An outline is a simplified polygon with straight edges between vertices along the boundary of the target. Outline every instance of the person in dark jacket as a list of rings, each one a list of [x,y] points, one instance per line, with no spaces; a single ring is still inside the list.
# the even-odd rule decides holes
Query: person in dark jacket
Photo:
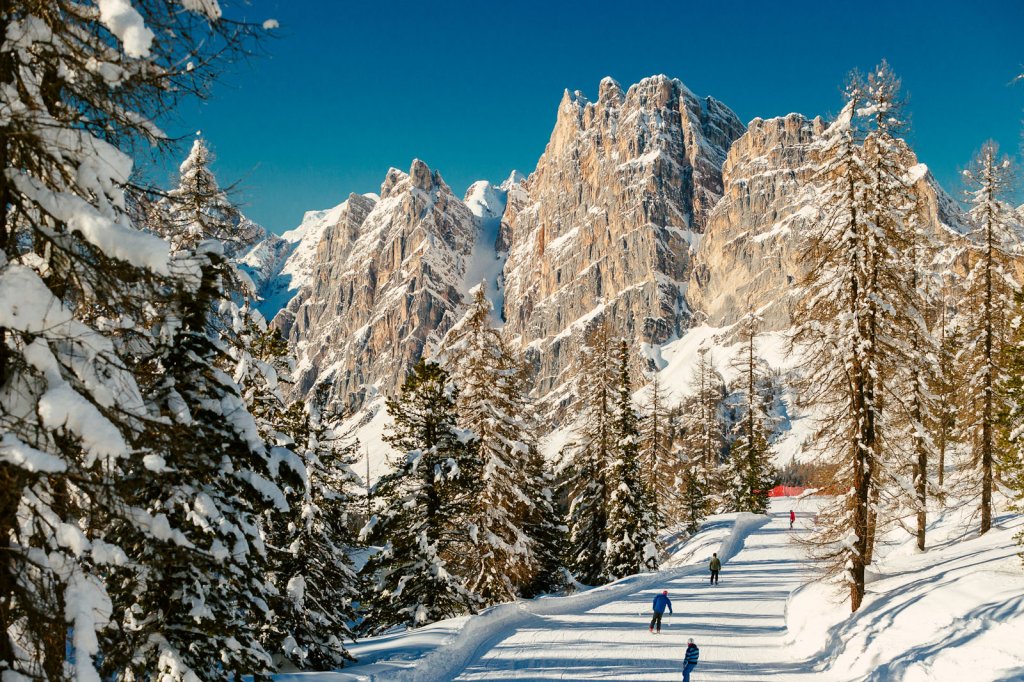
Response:
[[[690,674],[697,664],[699,657],[699,649],[692,638],[690,637],[684,658],[683,678],[683,682],[690,682]]]
[[[658,634],[660,634],[662,618],[666,607],[672,614],[672,603],[668,596],[668,591],[666,590],[660,594],[655,596],[653,603],[653,614],[649,630],[654,634],[656,626]]]
[[[721,562],[716,553],[714,553],[712,559],[710,560],[709,567],[711,575],[710,580],[711,584],[718,584],[719,571],[721,570]]]

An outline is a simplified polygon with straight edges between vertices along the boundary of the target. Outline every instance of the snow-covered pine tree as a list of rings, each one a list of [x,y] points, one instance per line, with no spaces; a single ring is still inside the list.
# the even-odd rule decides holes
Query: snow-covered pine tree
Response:
[[[614,410],[614,427],[615,437],[609,479],[610,490],[608,497],[607,526],[608,544],[603,578],[609,581],[637,573],[644,569],[655,570],[658,564],[657,527],[641,466],[639,446],[639,419],[632,401],[632,385],[629,368],[629,344],[623,339],[618,342],[618,374]]]
[[[710,505],[702,468],[698,459],[694,457],[690,457],[683,464],[678,505],[680,520],[689,534],[697,533],[701,524],[708,514]]]
[[[964,428],[971,446],[967,485],[979,498],[981,534],[990,530],[992,523],[993,490],[1000,454],[996,447],[998,416],[1004,409],[1000,402],[1000,385],[1010,379],[1002,360],[1007,345],[1014,297],[1020,287],[1015,278],[1011,260],[1019,248],[1015,213],[1005,200],[1011,185],[1011,164],[1009,158],[1001,155],[995,142],[987,142],[964,173],[971,205],[968,215],[971,227],[968,236],[972,265],[967,275],[964,302],[965,333],[961,360],[969,377],[965,390]]]
[[[203,92],[216,57],[237,54],[252,26],[221,20],[213,5],[165,1],[116,3],[99,12],[94,4],[54,0],[27,0],[4,7],[0,73],[3,116],[0,144],[4,164],[0,185],[0,481],[0,668],[16,679],[97,679],[98,632],[111,615],[108,585],[139,559],[113,543],[106,527],[115,520],[152,539],[163,534],[165,518],[149,519],[126,503],[124,468],[140,466],[151,414],[136,379],[134,355],[147,346],[148,305],[159,298],[154,279],[171,276],[168,245],[133,228],[127,213],[134,193],[130,152],[135,144],[165,146],[169,141],[151,121],[169,110],[182,94]],[[159,456],[145,461],[158,468]]]
[[[532,447],[527,459],[527,482],[526,493],[532,503],[524,523],[524,529],[533,542],[536,571],[529,583],[522,588],[522,595],[527,598],[556,591],[564,587],[566,582],[564,553],[566,545],[568,529],[563,522],[563,516],[555,498],[557,482],[544,457],[536,447]]]
[[[949,276],[947,273],[941,285],[938,318],[935,323],[939,337],[938,365],[933,391],[937,405],[936,422],[936,494],[945,496],[945,471],[949,455],[960,443],[962,432],[960,425],[965,379],[963,368],[958,359],[963,345],[962,333],[952,310],[954,303],[950,299]]]
[[[167,235],[173,251],[192,250],[202,241],[212,239],[222,243],[226,256],[232,256],[258,239],[262,236],[254,224],[244,221],[239,210],[220,186],[211,167],[214,159],[205,140],[197,137],[194,141],[189,153],[179,168],[179,186],[167,193],[159,208],[172,214],[173,231]]]
[[[165,303],[159,343],[151,360],[154,385],[149,392],[164,425],[156,426],[151,438],[159,466],[139,467],[132,471],[131,501],[151,515],[165,514],[175,532],[152,544],[127,526],[113,527],[141,558],[139,575],[112,594],[125,633],[109,642],[103,653],[113,674],[126,679],[156,668],[171,679],[228,677],[248,671],[258,675],[272,670],[272,658],[262,645],[276,605],[283,600],[264,538],[273,540],[276,521],[284,522],[288,508],[286,492],[304,490],[306,470],[301,460],[285,447],[293,442],[281,420],[287,413],[278,383],[278,369],[285,369],[286,347],[273,343],[259,314],[253,318],[234,300],[240,290],[238,271],[225,254],[238,216],[215,190],[215,181],[193,146],[181,184],[149,211],[150,227],[167,238],[175,255],[174,269],[179,281]],[[207,179],[199,185],[191,181],[200,174]]]
[[[360,598],[361,587],[349,555],[357,542],[348,522],[349,514],[357,501],[354,492],[356,477],[351,468],[359,443],[341,433],[340,415],[331,413],[326,405],[327,385],[317,389],[307,410],[303,410],[304,427],[290,432],[295,436],[291,447],[301,458],[305,467],[304,486],[289,491],[289,511],[284,524],[276,523],[267,543],[281,545],[271,556],[271,567],[279,594],[273,603],[276,616],[264,633],[265,647],[273,654],[284,655],[296,668],[312,670],[334,670],[354,659],[345,648],[345,641],[355,639],[350,625],[358,618],[354,605]],[[298,400],[290,406],[291,413],[304,404]]]
[[[365,632],[378,633],[397,625],[413,627],[477,610],[480,599],[466,588],[463,577],[458,575],[459,555],[471,542],[470,525],[481,468],[475,443],[456,428],[456,404],[459,396],[448,375],[438,364],[421,359],[408,375],[399,397],[387,400],[388,411],[395,423],[385,440],[399,453],[392,462],[392,471],[381,478],[372,490],[380,512],[370,518],[361,535],[368,543],[383,542],[383,548],[369,558],[361,573],[370,586],[362,607],[365,618],[361,626]]]
[[[727,492],[722,463],[722,456],[726,441],[726,430],[723,408],[725,385],[721,375],[714,367],[713,354],[710,349],[703,347],[698,351],[698,357],[692,373],[691,384],[694,393],[682,402],[682,426],[681,453],[686,459],[686,465],[699,480],[699,488],[706,502],[705,514],[718,512],[727,507]]]
[[[567,461],[562,471],[563,487],[569,504],[567,524],[569,529],[568,556],[570,567],[578,580],[587,584],[599,584],[604,574],[608,541],[608,499],[610,492],[609,474],[615,446],[614,412],[617,365],[610,323],[602,316],[588,333],[581,354],[580,380],[576,406],[575,426],[577,438],[566,450]]]
[[[525,524],[534,501],[529,494],[528,459],[534,446],[534,424],[529,403],[526,368],[507,346],[499,330],[491,326],[493,307],[481,284],[474,288],[472,305],[464,318],[446,336],[442,351],[444,364],[459,391],[456,405],[459,425],[473,433],[482,468],[482,479],[476,483],[473,498],[471,543],[461,553],[460,573],[466,578],[468,589],[479,596],[484,605],[513,600],[538,572],[533,540],[526,531]]]
[[[765,366],[757,351],[757,335],[762,319],[752,310],[741,320],[739,334],[743,344],[739,353],[732,359],[731,366],[736,372],[740,398],[740,416],[734,425],[728,463],[730,496],[730,510],[763,514],[768,510],[769,493],[776,483],[777,476],[768,442],[774,429],[767,400],[761,391],[768,375]]]

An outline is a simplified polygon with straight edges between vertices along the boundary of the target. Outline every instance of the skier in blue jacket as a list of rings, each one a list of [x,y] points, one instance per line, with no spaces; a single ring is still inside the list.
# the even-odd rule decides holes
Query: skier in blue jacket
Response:
[[[662,618],[666,607],[672,614],[672,603],[668,596],[668,591],[666,590],[660,594],[656,595],[653,601],[653,614],[649,630],[654,634],[656,626],[658,634],[660,634]]]
[[[699,657],[699,649],[691,637],[688,641],[687,649],[684,657],[683,682],[690,682],[690,674],[697,664]]]

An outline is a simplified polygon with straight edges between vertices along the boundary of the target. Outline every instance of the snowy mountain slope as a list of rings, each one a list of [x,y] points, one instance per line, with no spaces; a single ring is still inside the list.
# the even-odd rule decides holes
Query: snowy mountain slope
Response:
[[[625,326],[622,332],[632,340],[659,344],[680,333],[689,318],[683,299],[691,265],[691,252],[722,189],[721,167],[731,144],[745,129],[733,112],[713,98],[699,98],[679,80],[654,75],[624,90],[611,78],[602,79],[597,100],[591,102],[581,93],[565,92],[549,142],[535,170],[523,184],[527,200],[510,201],[506,214],[509,255],[506,267],[505,321],[509,332],[529,352],[537,369],[537,389],[542,396],[573,380],[573,358],[583,329],[599,309],[606,309]]]
[[[464,200],[471,213],[476,217],[480,225],[466,269],[464,281],[464,291],[467,295],[469,290],[483,281],[486,285],[485,290],[499,316],[504,304],[504,282],[502,276],[507,255],[500,242],[501,225],[506,205],[508,188],[518,174],[514,171],[509,180],[497,187],[487,181],[477,181],[468,188]]]
[[[331,397],[351,409],[357,409],[378,394],[392,395],[410,367],[433,345],[458,318],[465,293],[466,274],[479,230],[479,222],[464,202],[457,198],[438,173],[419,160],[414,160],[408,173],[392,168],[381,186],[379,202],[352,194],[339,222],[327,226],[312,264],[309,282],[277,317],[274,322],[294,345],[298,358],[298,381],[292,392],[297,397],[305,396],[317,384],[328,383]]]
[[[306,212],[299,226],[280,235],[271,234],[251,248],[240,260],[242,267],[246,270],[257,286],[259,295],[262,300],[258,308],[267,320],[272,320],[309,281],[313,271],[317,250],[325,231],[347,220],[359,221],[364,215],[359,211],[350,209],[350,198],[331,209]],[[369,194],[356,198],[357,202],[377,200],[376,195]]]

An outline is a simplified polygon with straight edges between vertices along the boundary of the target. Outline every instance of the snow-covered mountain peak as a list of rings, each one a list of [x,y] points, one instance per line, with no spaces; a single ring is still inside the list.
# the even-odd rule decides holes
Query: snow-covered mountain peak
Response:
[[[517,170],[512,170],[508,177],[499,185],[499,188],[507,192],[514,186],[522,184],[527,178],[527,176]]]
[[[345,201],[329,209],[307,211],[298,226],[280,235],[270,235],[250,249],[239,262],[256,284],[261,300],[257,308],[267,320],[273,319],[309,280],[312,274],[318,247],[326,230],[345,221],[353,209],[352,202],[359,203],[359,211],[368,211],[376,202],[376,196],[351,194]]]
[[[505,190],[503,186],[496,187],[490,182],[483,179],[472,184],[467,190],[464,201],[471,212],[478,218],[500,218],[504,211],[505,203]]]

